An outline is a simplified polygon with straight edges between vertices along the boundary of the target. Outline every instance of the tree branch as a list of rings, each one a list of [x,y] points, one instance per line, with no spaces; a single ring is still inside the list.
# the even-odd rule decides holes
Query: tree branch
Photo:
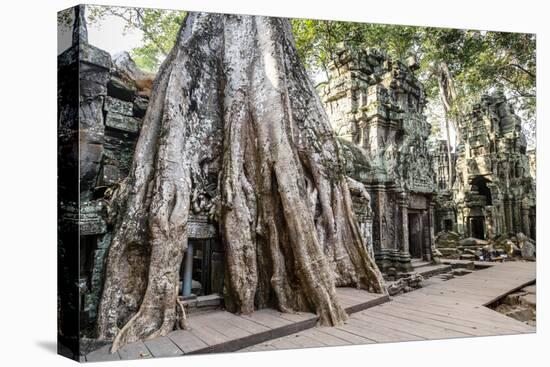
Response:
[[[515,83],[510,79],[507,77],[503,75],[500,75],[500,78],[506,82],[510,85],[512,90],[517,93],[522,97],[529,98],[535,98],[536,96],[537,95],[532,93],[521,91],[519,88],[515,87]]]
[[[150,32],[145,24],[145,21],[141,12],[142,9],[136,9],[136,13],[142,25],[141,29],[142,31],[151,41],[159,50],[163,55],[165,57],[167,56],[169,51],[165,50],[161,45],[156,37]]]
[[[513,67],[514,67],[522,71],[530,77],[530,78],[535,79],[536,79],[536,75],[530,71],[526,69],[520,65],[515,63],[513,63],[509,65]]]
[[[111,14],[120,18],[130,25],[142,31],[146,37],[150,40],[163,56],[166,57],[168,53],[164,49],[159,43],[155,36],[148,30],[144,23],[143,17],[140,13],[139,9],[135,9],[138,19],[139,17],[139,22],[134,21],[130,18],[121,13],[114,11],[111,12]]]

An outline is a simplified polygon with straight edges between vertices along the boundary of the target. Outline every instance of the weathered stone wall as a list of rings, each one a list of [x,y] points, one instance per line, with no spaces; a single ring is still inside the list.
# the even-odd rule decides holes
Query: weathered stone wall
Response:
[[[78,282],[78,309],[80,333],[88,334],[96,317],[96,311],[102,289],[105,259],[111,240],[111,229],[107,219],[107,203],[103,196],[128,175],[134,150],[148,102],[148,97],[139,94],[135,81],[128,77],[126,69],[129,56],[125,55],[114,63],[110,54],[88,43],[84,12],[86,6],[76,6],[74,10],[73,38],[72,45],[58,56],[59,93],[58,106],[59,121],[58,132],[60,160],[59,166],[61,187],[59,192],[60,202],[60,253],[66,253],[68,249],[75,249],[75,260],[61,261],[67,264],[72,263],[79,257]],[[68,240],[68,236],[74,233],[74,239]],[[79,190],[72,190],[73,184]]]
[[[87,43],[87,32],[84,20],[84,6],[76,6],[74,10],[73,38],[72,45],[58,56],[59,91],[58,95],[59,193],[59,243],[60,263],[66,267],[63,271],[72,273],[71,267],[75,266],[75,279],[73,284],[59,285],[61,298],[66,289],[71,290],[74,284],[78,286],[75,296],[76,304],[70,306],[75,308],[78,319],[70,321],[60,320],[60,324],[68,325],[72,323],[77,330],[76,336],[86,333],[90,322],[95,316],[95,307],[101,290],[103,258],[110,243],[104,202],[97,199],[102,196],[102,174],[109,149],[106,143],[111,137],[105,114],[109,101],[108,85],[112,74],[112,63],[110,54]],[[66,274],[60,274],[60,279],[68,278]],[[119,156],[119,151],[115,151],[111,153]]]
[[[453,200],[452,185],[456,178],[456,154],[451,151],[451,160],[452,168],[449,167],[449,156],[448,156],[446,140],[437,140],[430,152],[432,156],[436,182],[435,211],[435,232],[437,233],[444,230],[448,231],[452,231],[456,230],[456,207]]]
[[[78,67],[79,49],[78,44],[73,43],[66,52],[58,57],[58,93],[57,97],[58,105],[57,113],[58,123],[57,127],[58,141],[58,184],[57,188],[58,200],[58,247],[57,251],[58,269],[57,277],[58,295],[57,301],[58,319],[58,351],[69,358],[78,358],[79,334],[79,308],[80,294],[78,284],[79,277],[78,258],[78,233],[79,169],[78,165],[79,133],[79,121],[78,117],[79,101],[79,82]],[[71,36],[78,42],[78,33]]]
[[[342,139],[354,144],[359,151],[353,158],[353,169],[349,169],[349,175],[366,185],[370,195],[373,214],[372,234],[373,246],[377,261],[382,270],[392,269],[409,270],[411,257],[409,217],[415,221],[414,255],[430,260],[432,256],[434,218],[432,197],[435,191],[435,178],[427,141],[431,129],[423,113],[426,102],[424,88],[413,73],[418,67],[415,58],[408,59],[406,64],[392,60],[383,52],[371,49],[353,50],[342,47],[329,67],[331,78],[321,95],[334,130]]]
[[[80,280],[82,298],[81,313],[81,323],[91,327],[97,316],[96,311],[101,296],[106,256],[110,245],[112,229],[108,221],[107,206],[104,195],[115,188],[129,174],[138,137],[148,104],[150,91],[143,91],[135,85],[138,78],[148,78],[152,80],[155,76],[140,71],[127,53],[119,54],[113,58],[106,52],[84,43],[87,59],[79,61],[81,86],[85,89],[81,96],[79,113],[81,117],[82,133],[80,162],[81,166],[81,193],[79,205],[75,205],[75,217],[80,229],[80,251],[81,255]],[[192,194],[191,210],[188,231],[190,239],[217,239],[217,227],[211,216],[217,194],[217,184],[221,155],[222,142],[220,141],[213,145],[216,149],[204,152],[197,175],[192,179],[200,183]],[[222,134],[213,134],[221,138]]]
[[[81,191],[79,207],[80,249],[81,254],[80,281],[82,298],[81,311],[81,321],[84,326],[92,324],[96,317],[96,311],[101,293],[106,254],[110,245],[111,229],[108,223],[105,202],[102,198],[108,189],[113,188],[129,173],[133,153],[147,105],[147,98],[138,95],[134,82],[121,79],[121,72],[108,53],[86,43],[81,43],[87,59],[80,58],[79,69],[80,87],[80,106],[79,110],[81,130],[80,149],[80,165]]]

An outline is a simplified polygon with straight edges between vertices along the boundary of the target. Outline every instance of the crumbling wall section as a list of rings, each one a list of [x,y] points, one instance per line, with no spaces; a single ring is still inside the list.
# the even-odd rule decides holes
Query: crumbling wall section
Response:
[[[148,97],[139,95],[134,81],[122,78],[122,70],[107,52],[83,42],[86,59],[80,59],[80,113],[81,134],[86,134],[80,138],[80,165],[81,187],[79,221],[81,250],[80,285],[82,297],[81,310],[81,322],[88,333],[97,316],[96,312],[102,289],[105,260],[110,245],[111,233],[107,212],[109,191],[113,190],[129,174],[133,153],[141,126],[141,122],[147,107]]]

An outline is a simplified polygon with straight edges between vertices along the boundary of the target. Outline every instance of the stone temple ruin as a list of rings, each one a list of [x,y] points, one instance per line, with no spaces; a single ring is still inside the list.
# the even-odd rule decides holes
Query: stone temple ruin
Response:
[[[342,47],[329,67],[330,79],[320,92],[335,133],[340,137],[348,165],[348,175],[365,186],[369,195],[370,208],[365,208],[365,198],[355,195],[356,214],[366,232],[367,241],[381,270],[386,273],[409,272],[415,260],[437,261],[440,256],[477,260],[485,259],[481,252],[498,250],[511,256],[522,254],[523,258],[534,259],[536,210],[534,174],[536,170],[535,154],[527,151],[526,139],[521,129],[521,121],[501,92],[483,96],[458,125],[461,140],[449,158],[446,140],[438,140],[433,144],[427,145],[431,129],[423,112],[426,102],[423,86],[413,72],[420,67],[413,56],[403,62],[392,60],[382,51],[370,49],[354,50]]]
[[[405,63],[392,60],[383,52],[371,49],[356,51],[343,48],[337,53],[336,59],[329,65],[330,81],[323,91],[322,96],[326,111],[337,134],[341,139],[349,160],[349,176],[364,184],[371,198],[372,215],[358,216],[372,222],[365,225],[372,229],[369,234],[377,263],[382,271],[411,271],[411,257],[431,261],[434,255],[434,197],[436,190],[434,173],[427,143],[430,127],[423,113],[426,102],[424,88],[413,73],[419,66],[415,59],[411,58]]]
[[[435,214],[436,219],[435,228],[436,233],[443,231],[453,231],[456,221],[456,210],[452,195],[451,188],[456,176],[456,153],[452,151],[449,158],[448,148],[446,140],[440,139],[432,147],[431,152],[436,180],[436,187],[437,189],[435,203],[436,201]],[[450,159],[451,167],[449,163]]]
[[[459,124],[461,141],[451,158],[454,169],[450,170],[445,141],[439,141],[434,150],[427,149],[431,127],[424,114],[426,99],[424,88],[414,73],[420,66],[414,57],[403,62],[390,59],[384,52],[372,49],[356,50],[341,48],[329,66],[330,80],[320,92],[327,114],[340,141],[347,165],[354,210],[367,246],[382,271],[389,276],[411,272],[415,261],[434,262],[441,256],[461,257],[460,242],[491,240],[504,242],[498,236],[515,236],[516,246],[526,258],[534,258],[535,212],[534,155],[528,156],[519,120],[501,93],[483,97],[464,121]],[[59,98],[59,154],[79,156],[80,167],[60,167],[60,172],[80,173],[80,182],[71,182],[78,174],[59,180],[71,185],[80,185],[79,197],[68,187],[60,187],[60,211],[61,243],[73,243],[79,235],[80,266],[78,284],[80,325],[85,331],[95,323],[102,288],[106,256],[111,240],[112,231],[105,199],[129,173],[134,150],[148,104],[150,90],[139,82],[154,77],[139,70],[127,53],[113,57],[106,52],[87,43],[86,30],[76,17],[73,46],[58,56],[60,93]],[[217,232],[217,226],[208,215],[215,194],[220,153],[216,150],[204,158],[209,167],[198,179],[205,180],[205,192],[193,192],[189,229],[189,247],[181,268],[182,296],[198,295],[204,298],[187,299],[189,308],[218,305],[223,291],[224,265],[224,249]],[[75,146],[74,134],[79,134],[79,145]],[[65,85],[78,79],[80,84]],[[78,76],[64,77],[75,72]]]
[[[529,159],[526,153],[527,144],[521,129],[521,121],[515,114],[502,93],[497,93],[482,97],[481,102],[475,105],[467,120],[460,127],[464,141],[458,148],[456,189],[457,217],[457,231],[466,233],[475,238],[491,238],[498,234],[514,234],[520,232],[531,238],[535,238],[535,189],[529,166]]]
[[[438,195],[436,215],[438,231],[454,232],[465,237],[479,240],[463,240],[462,244],[473,249],[472,258],[476,257],[476,250],[485,245],[498,244],[511,237],[515,247],[523,247],[527,239],[536,240],[536,189],[532,173],[533,161],[526,151],[527,145],[525,137],[521,129],[521,122],[508,103],[503,93],[497,91],[491,95],[482,96],[479,102],[459,125],[461,139],[456,150],[456,163],[452,187],[445,186]],[[449,235],[442,233],[440,250],[445,255],[466,256],[449,240]],[[437,154],[439,163],[447,158]],[[507,251],[511,256],[513,251],[508,247]],[[443,177],[440,181],[446,181],[448,177]]]

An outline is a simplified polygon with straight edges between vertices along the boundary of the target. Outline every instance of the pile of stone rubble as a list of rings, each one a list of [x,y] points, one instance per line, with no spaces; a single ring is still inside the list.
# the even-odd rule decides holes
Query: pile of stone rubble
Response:
[[[488,240],[484,240],[471,237],[463,238],[456,232],[448,231],[441,231],[436,237],[436,251],[438,256],[442,258],[478,261],[499,261],[522,260],[535,261],[536,257],[536,244],[534,240],[527,237],[521,232],[511,236],[500,235]]]
[[[390,296],[394,296],[402,293],[406,293],[411,291],[415,289],[421,288],[424,277],[417,273],[409,273],[408,276],[400,278],[398,280],[387,282],[387,291]]]

